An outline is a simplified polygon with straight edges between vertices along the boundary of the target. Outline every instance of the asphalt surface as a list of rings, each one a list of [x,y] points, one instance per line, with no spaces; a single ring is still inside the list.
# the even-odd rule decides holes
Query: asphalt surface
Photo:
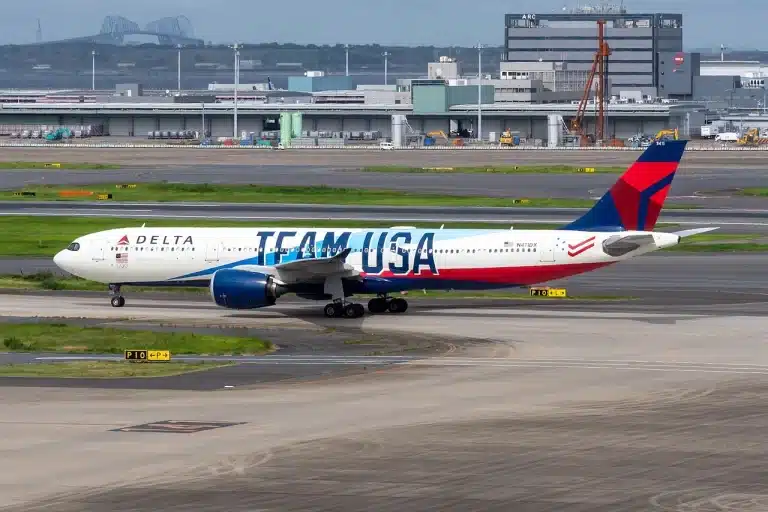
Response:
[[[143,203],[127,204],[79,202],[28,202],[0,201],[0,215],[100,217],[107,216],[158,222],[163,221],[167,225],[170,219],[210,219],[259,222],[267,223],[278,220],[310,221],[315,220],[361,221],[424,222],[445,222],[449,228],[451,223],[464,222],[480,222],[506,224],[537,223],[554,223],[563,225],[579,217],[587,209],[579,208],[538,208],[530,207],[508,208],[480,207],[439,207],[267,204]],[[716,226],[735,232],[759,232],[768,229],[768,209],[692,209],[681,210],[667,209],[662,211],[658,222],[679,224],[683,226]]]
[[[284,186],[316,186],[325,185],[330,187],[398,190],[420,193],[522,198],[530,197],[581,198],[599,198],[618,178],[619,174],[562,174],[392,173],[365,172],[333,165],[262,165],[254,166],[221,164],[199,165],[185,166],[147,167],[129,167],[124,169],[96,171],[54,170],[0,171],[0,182],[4,189],[18,189],[31,185],[80,185],[102,183],[140,183],[165,181],[187,183],[254,184]],[[712,207],[764,207],[765,199],[731,196],[734,189],[765,186],[768,175],[768,153],[765,154],[763,166],[748,169],[736,160],[731,167],[695,168],[683,168],[677,173],[670,192],[669,202]]]
[[[652,313],[624,304],[624,312],[603,311],[601,305],[578,311],[560,311],[557,306],[506,308],[465,307],[448,310],[428,306],[395,318],[385,315],[350,322],[322,319],[320,313],[289,306],[268,313],[191,309],[169,302],[132,300],[121,312],[95,299],[0,296],[0,311],[9,316],[31,311],[43,316],[158,319],[187,326],[202,323],[316,330],[329,322],[365,332],[471,338],[439,356],[416,357],[384,369],[318,381],[268,384],[209,392],[5,387],[0,405],[0,459],[9,470],[0,472],[0,506],[9,511],[137,511],[165,509],[218,511],[287,510],[549,510],[614,512],[644,510],[765,510],[768,500],[764,464],[768,450],[763,438],[768,415],[763,405],[768,387],[768,358],[764,349],[765,316],[746,316],[725,301],[707,313],[681,313],[669,305],[664,313]],[[166,420],[224,422],[232,425],[195,433],[131,432],[128,427]]]
[[[308,150],[294,149],[285,151],[193,148],[70,148],[53,146],[45,148],[3,147],[2,152],[5,161],[54,162],[91,162],[135,166],[139,157],[142,165],[150,167],[160,166],[180,168],[194,166],[201,169],[222,165],[245,167],[266,166],[304,166],[334,168],[358,168],[362,166],[389,165],[424,166],[473,166],[491,164],[520,165],[537,164],[559,164],[583,166],[612,165],[628,165],[637,159],[641,151],[541,150],[416,150],[412,151],[348,150]],[[680,169],[710,169],[739,167],[765,169],[768,155],[765,151],[689,151],[684,154]]]

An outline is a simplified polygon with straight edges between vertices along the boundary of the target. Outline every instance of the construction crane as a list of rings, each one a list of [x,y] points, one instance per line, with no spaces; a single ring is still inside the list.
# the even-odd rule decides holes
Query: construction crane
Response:
[[[586,136],[583,129],[583,120],[592,86],[597,74],[597,82],[595,88],[595,100],[597,113],[596,120],[596,132],[594,137],[595,141],[603,141],[605,125],[605,100],[607,80],[608,58],[612,52],[608,44],[605,40],[605,20],[598,20],[598,48],[595,54],[592,66],[576,116],[571,122],[571,133],[580,136],[582,145]]]

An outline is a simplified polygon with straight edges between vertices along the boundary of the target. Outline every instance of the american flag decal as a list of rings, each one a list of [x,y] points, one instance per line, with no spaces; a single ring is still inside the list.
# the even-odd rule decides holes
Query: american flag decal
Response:
[[[116,263],[119,264],[127,264],[128,262],[128,253],[122,253],[118,252],[117,254],[116,252]]]

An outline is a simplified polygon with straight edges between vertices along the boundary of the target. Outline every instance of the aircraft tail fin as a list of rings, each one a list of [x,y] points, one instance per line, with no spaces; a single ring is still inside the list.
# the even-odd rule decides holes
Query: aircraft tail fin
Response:
[[[586,214],[560,229],[587,231],[613,231],[628,230],[649,231],[653,230],[665,201],[672,182],[687,144],[687,140],[664,140],[653,142],[627,170],[603,197]]]

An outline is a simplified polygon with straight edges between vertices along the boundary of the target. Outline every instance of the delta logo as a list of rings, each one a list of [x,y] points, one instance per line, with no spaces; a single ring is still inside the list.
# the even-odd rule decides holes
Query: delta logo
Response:
[[[129,244],[129,241],[127,236],[125,234],[117,243],[118,246],[127,245]]]

